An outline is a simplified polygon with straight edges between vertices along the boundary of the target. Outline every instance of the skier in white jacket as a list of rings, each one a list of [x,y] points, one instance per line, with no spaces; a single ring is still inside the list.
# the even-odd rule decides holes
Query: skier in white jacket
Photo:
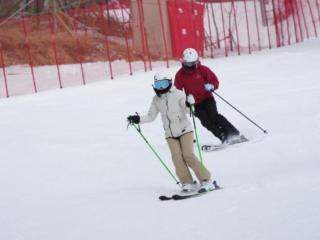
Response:
[[[194,153],[193,128],[187,116],[190,111],[190,105],[194,104],[194,99],[191,94],[188,97],[181,91],[172,86],[172,79],[166,75],[156,74],[154,77],[154,82],[153,87],[156,94],[153,98],[147,115],[142,116],[136,115],[130,115],[127,119],[129,123],[141,124],[154,121],[160,112],[165,133],[165,137],[170,149],[172,158],[179,181],[181,182],[182,192],[190,192],[195,190],[197,185],[195,183],[189,168],[191,168],[200,182],[200,189],[204,189],[208,191],[214,189],[211,179],[211,174],[200,162]]]

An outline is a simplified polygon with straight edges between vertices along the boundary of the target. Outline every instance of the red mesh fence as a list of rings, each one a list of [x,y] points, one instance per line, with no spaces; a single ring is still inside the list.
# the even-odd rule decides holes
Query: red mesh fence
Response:
[[[50,7],[45,11],[43,1],[32,1],[33,7],[39,10],[35,16],[16,3],[10,5],[10,1],[0,0],[0,13],[3,17],[4,8],[11,9],[10,14],[0,19],[0,97],[5,97],[82,84],[105,79],[113,79],[122,74],[132,74],[139,70],[150,70],[154,66],[170,66],[170,60],[178,60],[182,50],[186,47],[195,47],[203,57],[218,57],[234,55],[247,54],[267,48],[279,47],[301,42],[312,37],[318,37],[320,29],[320,0],[210,0],[204,1],[170,0],[166,1],[154,0],[108,1],[93,1],[83,6],[74,8],[64,8]],[[19,17],[14,13],[20,10]]]

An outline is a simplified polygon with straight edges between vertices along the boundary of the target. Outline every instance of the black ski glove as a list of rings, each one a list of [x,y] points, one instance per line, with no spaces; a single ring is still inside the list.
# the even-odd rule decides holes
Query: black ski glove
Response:
[[[131,124],[133,123],[136,124],[140,123],[140,116],[138,115],[131,115],[127,117],[127,121]]]

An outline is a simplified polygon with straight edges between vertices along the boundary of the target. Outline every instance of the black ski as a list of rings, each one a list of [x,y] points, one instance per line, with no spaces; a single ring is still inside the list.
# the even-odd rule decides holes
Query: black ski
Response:
[[[171,196],[167,196],[163,195],[159,196],[159,200],[163,201],[174,200],[182,200],[191,198],[203,195],[210,192],[223,189],[218,185],[217,184],[215,180],[213,183],[215,187],[213,190],[209,191],[203,190],[205,189],[200,189],[197,191],[193,193],[187,194],[175,194]]]
[[[172,200],[174,195],[169,197],[170,196],[161,195],[160,197],[159,195],[159,200],[163,201]]]

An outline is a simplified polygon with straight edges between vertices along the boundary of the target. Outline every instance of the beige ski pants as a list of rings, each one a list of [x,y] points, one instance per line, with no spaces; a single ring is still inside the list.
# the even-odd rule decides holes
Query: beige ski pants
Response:
[[[191,132],[181,136],[180,138],[168,138],[166,139],[170,149],[172,158],[176,171],[176,173],[181,183],[192,183],[193,179],[189,169],[189,167],[192,169],[199,181],[207,180],[211,180],[210,172],[203,166],[194,153],[193,133]]]

